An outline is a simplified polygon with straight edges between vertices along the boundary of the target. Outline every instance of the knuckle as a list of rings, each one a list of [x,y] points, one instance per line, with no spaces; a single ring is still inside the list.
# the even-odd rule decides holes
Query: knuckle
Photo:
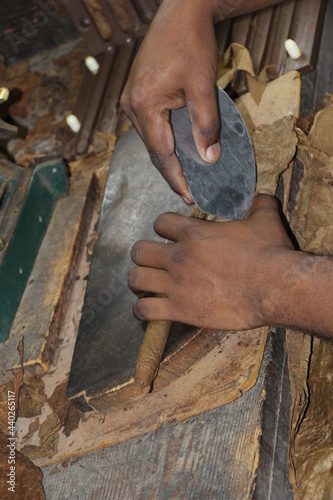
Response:
[[[173,263],[182,264],[186,263],[189,259],[189,255],[183,250],[176,250],[178,251],[174,251],[171,255],[171,260]]]
[[[184,226],[182,232],[182,237],[185,239],[192,239],[198,236],[198,229],[199,229],[193,221],[190,221],[190,223]]]
[[[220,123],[218,122],[208,122],[210,123],[206,123],[201,126],[201,135],[205,137],[206,138],[218,139],[220,134]]]
[[[130,105],[133,110],[137,111],[143,109],[141,108],[145,108],[149,109],[147,103],[149,99],[149,94],[142,85],[135,85],[132,89],[129,98]]]
[[[149,150],[149,152],[150,158],[152,162],[159,171],[163,171],[168,169],[168,164],[169,160],[174,154],[174,149],[170,150],[166,149],[167,150]]]
[[[197,126],[197,130],[203,139],[207,140],[212,140],[216,141],[219,139],[220,131],[220,123],[214,121],[209,120],[201,122]]]
[[[130,106],[128,93],[127,93],[125,89],[121,95],[120,100],[120,104],[122,108],[125,112],[127,114],[130,110]]]

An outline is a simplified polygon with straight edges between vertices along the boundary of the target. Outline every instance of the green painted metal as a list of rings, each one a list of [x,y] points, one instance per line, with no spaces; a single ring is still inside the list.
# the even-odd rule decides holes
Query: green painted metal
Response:
[[[6,252],[0,268],[0,341],[4,341],[8,338],[9,332],[37,256],[57,201],[68,193],[69,185],[66,167],[61,160],[52,160],[39,165],[35,169],[30,181],[20,215],[10,241],[6,243]],[[6,197],[10,196],[10,188],[6,193]],[[5,198],[2,205],[6,204]],[[15,184],[15,177],[12,182]]]

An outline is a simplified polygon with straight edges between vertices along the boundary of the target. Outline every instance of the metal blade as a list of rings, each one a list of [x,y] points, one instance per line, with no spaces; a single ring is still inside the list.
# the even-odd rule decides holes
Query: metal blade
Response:
[[[227,94],[218,87],[219,108],[221,123],[221,134],[220,138],[221,152],[220,158],[215,164],[208,163],[201,158],[198,152],[194,141],[190,116],[186,107],[171,112],[171,124],[174,131],[176,146],[176,153],[179,159],[191,193],[195,202],[201,210],[209,214],[230,220],[243,218],[249,210],[255,189],[256,173],[254,154],[250,138],[241,116],[236,106]]]

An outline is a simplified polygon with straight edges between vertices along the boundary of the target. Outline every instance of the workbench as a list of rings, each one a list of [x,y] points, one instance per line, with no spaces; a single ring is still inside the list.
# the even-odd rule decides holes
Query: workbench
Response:
[[[183,422],[172,422],[149,434],[84,456],[67,468],[57,467],[57,474],[52,474],[53,466],[43,468],[44,485],[48,498],[166,498],[285,498],[292,498],[288,477],[287,451],[288,447],[290,399],[288,370],[286,360],[283,331],[271,331],[268,340],[259,376],[256,385],[235,402]],[[328,2],[316,71],[302,77],[301,112],[305,116],[312,110],[320,109],[327,92],[333,90],[333,63],[332,58],[333,34],[331,28],[333,17],[333,1]],[[256,451],[253,447],[255,433],[261,431],[257,470],[253,470],[253,457]]]
[[[259,498],[284,499],[293,498],[289,481],[288,453],[289,427],[289,416],[291,403],[287,357],[285,349],[285,331],[270,329],[258,378],[256,384],[235,401],[182,422],[172,421],[147,434],[70,460],[66,463],[43,467],[43,483],[47,499],[92,498],[108,499],[157,498],[163,499],[176,498]],[[327,92],[333,90],[333,65],[331,48],[333,41],[332,25],[333,19],[333,0],[328,2],[316,71],[302,77],[301,113],[305,116],[311,111],[321,108]],[[73,293],[65,324],[72,322],[83,288],[82,279],[74,286]],[[293,178],[292,199],[296,192],[297,171]],[[87,270],[87,262],[77,272],[82,278]],[[96,219],[96,213],[87,238],[91,237]]]

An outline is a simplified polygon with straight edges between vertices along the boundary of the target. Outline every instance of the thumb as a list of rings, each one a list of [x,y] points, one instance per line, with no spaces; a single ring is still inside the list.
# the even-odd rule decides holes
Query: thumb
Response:
[[[246,217],[248,219],[255,217],[269,217],[271,218],[276,216],[279,217],[279,207],[277,199],[271,194],[267,191],[262,191],[258,193],[253,197],[251,208]]]
[[[191,95],[186,95],[186,103],[192,123],[192,127],[193,135],[197,149],[201,157],[206,161],[212,163],[216,162],[219,158],[221,153],[219,140],[220,138],[220,120],[218,111],[217,96],[217,88],[215,83],[203,90],[199,85],[200,94],[197,89],[191,91]]]

